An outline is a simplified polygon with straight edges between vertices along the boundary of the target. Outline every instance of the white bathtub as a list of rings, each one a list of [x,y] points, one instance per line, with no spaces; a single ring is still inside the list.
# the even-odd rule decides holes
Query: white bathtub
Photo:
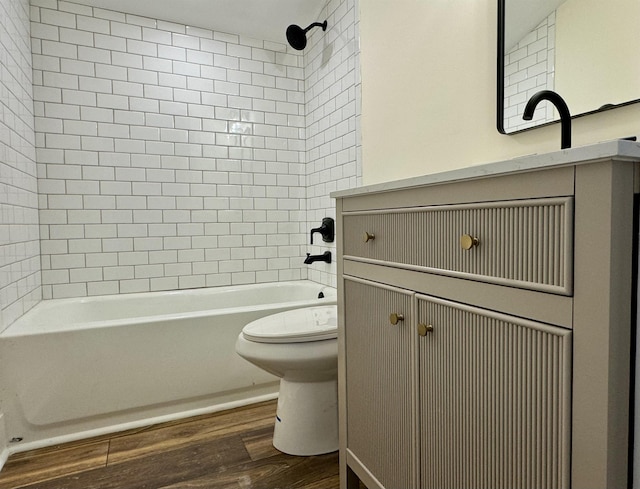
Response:
[[[258,318],[285,310],[336,302],[336,290],[308,281],[267,284],[44,301],[0,334],[0,413],[4,413],[6,439],[23,438],[20,442],[7,443],[11,453],[95,435],[218,410],[276,397],[278,380],[240,358],[234,350],[235,339],[245,324]],[[318,300],[321,290],[326,297]]]

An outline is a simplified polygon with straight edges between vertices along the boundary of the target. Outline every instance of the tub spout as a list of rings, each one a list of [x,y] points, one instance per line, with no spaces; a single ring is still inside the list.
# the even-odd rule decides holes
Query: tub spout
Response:
[[[306,257],[304,261],[304,264],[310,264],[317,261],[323,261],[327,263],[331,263],[331,253],[330,251],[326,251],[321,255],[312,255],[309,253],[306,254]]]
[[[535,109],[539,102],[543,100],[547,100],[554,104],[560,115],[561,121],[561,149],[570,148],[571,146],[571,116],[567,105],[563,98],[556,92],[549,90],[542,90],[533,95],[527,103],[524,111],[523,118],[525,120],[531,120]]]

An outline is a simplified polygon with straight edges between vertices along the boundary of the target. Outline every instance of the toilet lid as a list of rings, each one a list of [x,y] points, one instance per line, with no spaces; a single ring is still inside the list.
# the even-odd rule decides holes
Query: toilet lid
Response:
[[[316,341],[337,338],[337,305],[321,306],[291,310],[279,313],[255,320],[243,327],[243,335],[247,340],[265,343],[290,343]]]

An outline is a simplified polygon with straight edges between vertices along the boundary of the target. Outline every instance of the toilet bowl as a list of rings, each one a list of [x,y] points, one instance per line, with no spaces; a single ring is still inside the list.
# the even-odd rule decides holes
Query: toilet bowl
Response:
[[[246,325],[236,340],[236,352],[246,360],[280,378],[280,385],[273,441],[275,448],[287,454],[306,456],[332,452],[338,450],[337,365],[337,306],[331,305],[292,310],[261,318]]]

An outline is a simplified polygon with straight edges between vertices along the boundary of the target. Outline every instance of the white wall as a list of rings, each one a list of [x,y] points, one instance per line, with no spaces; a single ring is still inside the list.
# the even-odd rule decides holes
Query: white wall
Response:
[[[496,35],[497,2],[493,0],[422,1],[418,0],[369,0],[361,3],[362,126],[363,178],[367,184],[468,166],[534,153],[560,150],[560,129],[557,124],[511,136],[499,134],[496,129]],[[639,134],[640,104],[578,119],[573,122],[573,146]]]
[[[32,90],[31,82],[32,78],[29,29],[29,0],[0,0],[0,91],[0,332],[41,299],[39,250],[37,183],[35,158]]]
[[[640,63],[635,62],[640,41],[640,31],[637,27],[637,20],[640,16],[640,3],[636,0],[610,0],[606,2],[599,0],[573,0],[565,2],[558,10],[556,90],[564,97],[573,113],[581,113],[606,104],[614,104],[638,98],[638,86],[640,82]],[[611,99],[613,93],[617,98]]]

